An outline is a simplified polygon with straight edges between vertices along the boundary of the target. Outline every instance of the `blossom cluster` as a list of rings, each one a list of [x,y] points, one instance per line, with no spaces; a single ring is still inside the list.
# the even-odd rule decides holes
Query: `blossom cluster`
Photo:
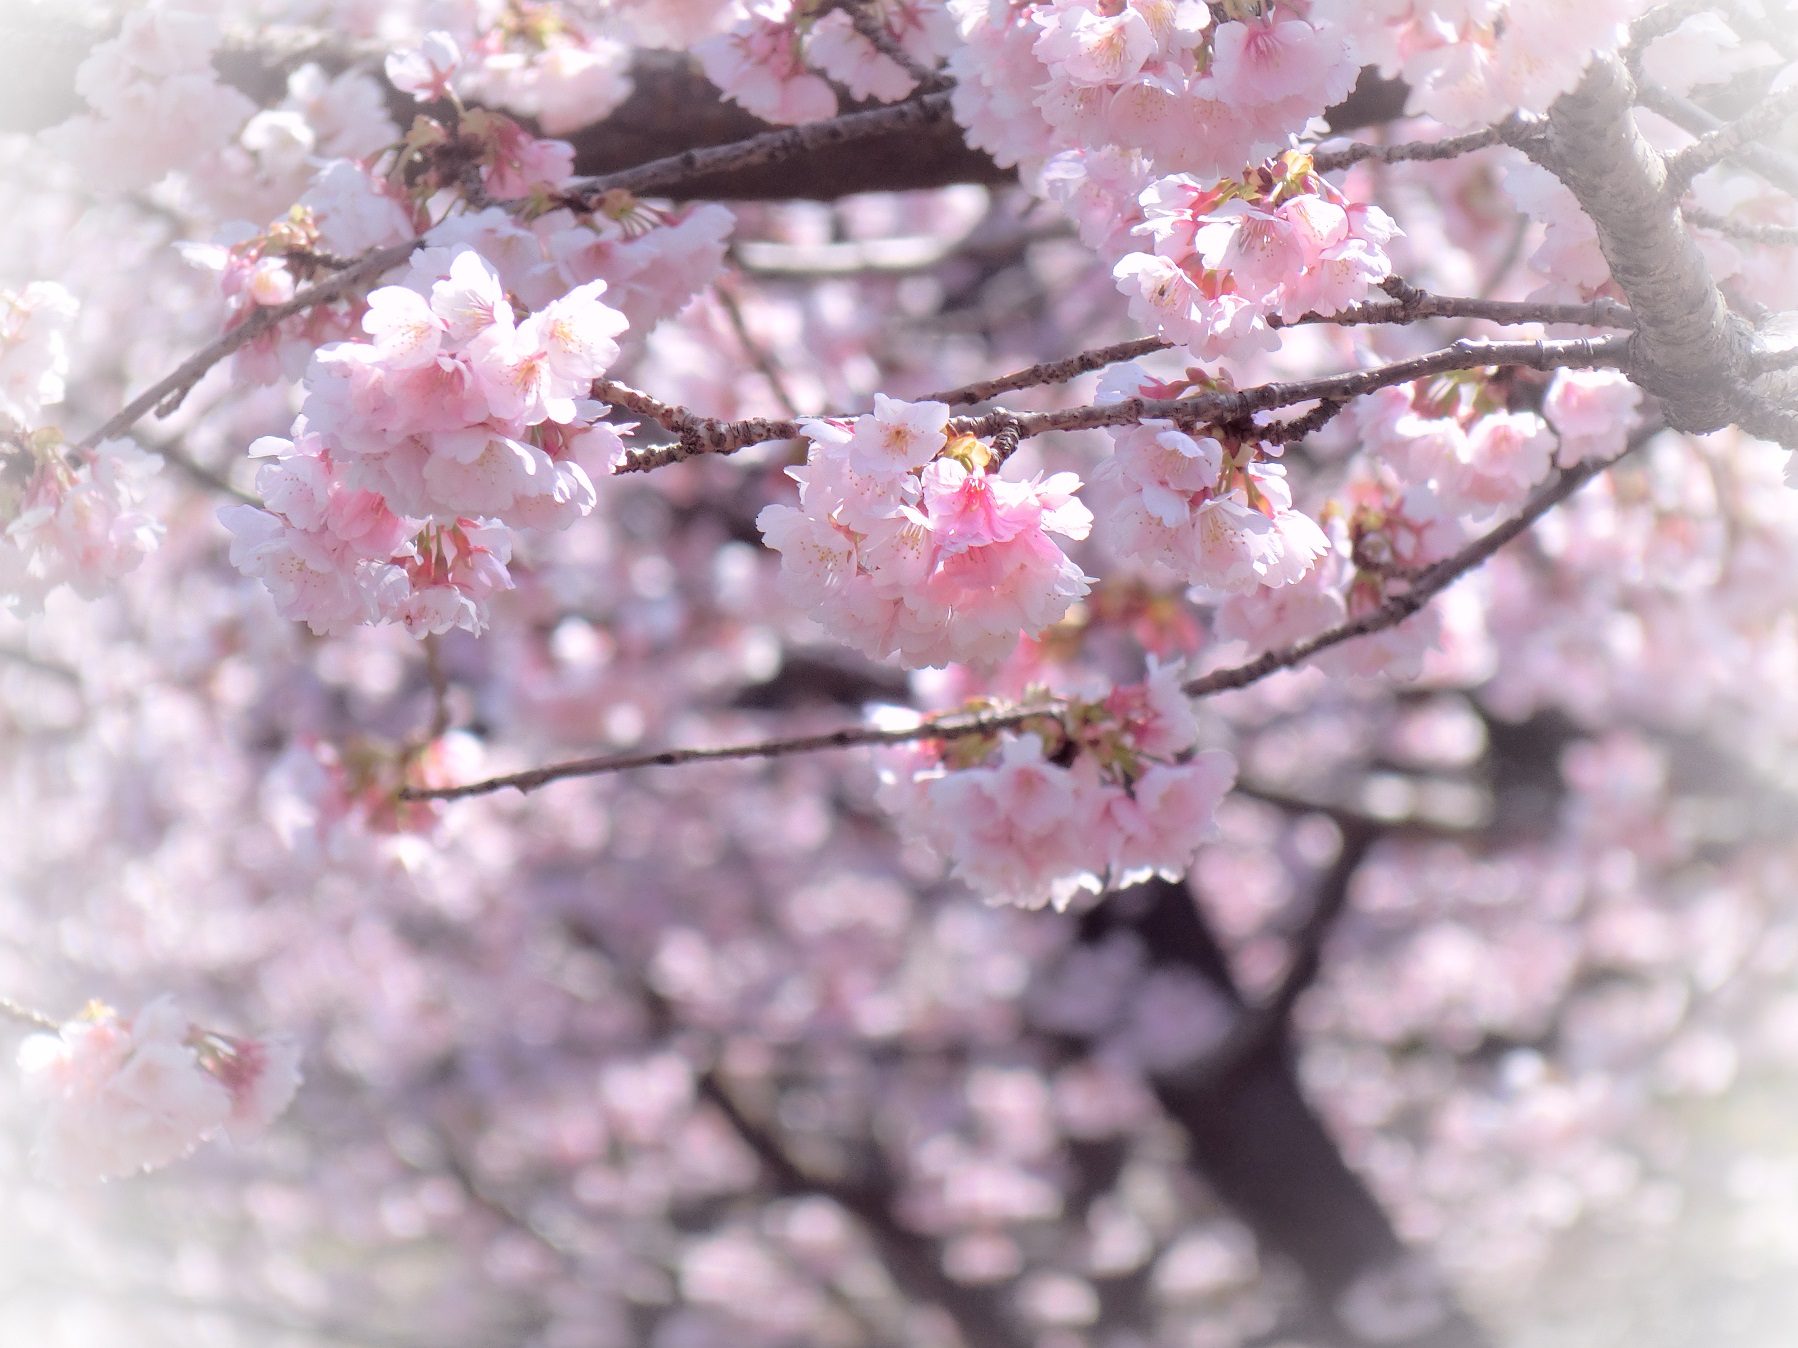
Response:
[[[1305,4],[1225,5],[1223,15],[1199,0],[1130,0],[1123,4],[1062,0],[1039,6],[1015,6],[1001,0],[957,4],[965,44],[949,62],[956,79],[955,112],[974,143],[1005,165],[1021,164],[1032,171],[1058,149],[1114,147],[1148,156],[1163,170],[1213,176],[1228,174],[1284,143],[1292,130],[1347,94],[1359,70],[1341,26],[1312,23]]]
[[[69,362],[68,337],[80,306],[65,286],[52,282],[32,282],[18,290],[0,290],[0,420],[22,429],[39,425],[45,408],[63,401]]]
[[[1379,207],[1349,201],[1316,172],[1308,155],[1291,150],[1238,177],[1206,186],[1186,174],[1157,179],[1139,196],[1144,218],[1134,232],[1149,239],[1150,249],[1127,254],[1113,270],[1136,318],[1202,360],[1278,346],[1269,321],[1293,322],[1309,313],[1329,315],[1362,298],[1393,272],[1384,246],[1400,231]]]
[[[874,412],[849,423],[813,419],[802,423],[810,447],[805,465],[787,471],[801,486],[798,506],[770,504],[756,520],[767,544],[781,554],[782,585],[791,601],[810,612],[833,636],[877,659],[895,658],[911,669],[958,661],[991,666],[1010,654],[1021,632],[1034,634],[1058,620],[1092,584],[1049,535],[1082,540],[1090,531],[1092,513],[1074,496],[1082,484],[1068,472],[1021,481],[1001,478],[987,448],[971,436],[947,437],[949,408],[941,402],[909,403],[879,395]]]
[[[222,150],[258,108],[246,95],[220,80],[211,62],[224,34],[213,7],[163,0],[127,11],[117,35],[95,45],[76,72],[76,88],[90,109],[46,132],[46,141],[84,180],[120,192],[150,186],[173,169],[187,165],[205,153]]]
[[[132,569],[157,546],[162,527],[141,509],[145,484],[160,465],[129,440],[113,438],[79,454],[66,446],[58,428],[44,424],[45,410],[63,401],[69,366],[67,339],[79,306],[64,286],[36,281],[18,290],[0,293],[0,541],[0,607],[36,606],[49,591],[63,584],[89,597]]]
[[[1312,0],[1314,16],[1337,30],[1351,35],[1358,64],[1376,65],[1386,76],[1401,78],[1411,91],[1411,108],[1453,126],[1495,123],[1514,110],[1544,113],[1555,99],[1572,88],[1589,61],[1616,50],[1627,40],[1629,24],[1645,7],[1644,0],[1598,0],[1573,6],[1552,0],[1322,0]]]
[[[1251,593],[1298,583],[1330,549],[1329,540],[1315,521],[1295,507],[1277,445],[1215,427],[1185,427],[1164,419],[1148,419],[1114,432],[1114,453],[1095,476],[1118,486],[1107,522],[1117,548],[1142,562],[1167,568],[1184,582],[1218,595]],[[1196,379],[1168,382],[1149,380],[1133,367],[1124,367],[1102,386],[1108,396],[1178,397],[1208,385]]]
[[[221,1132],[240,1142],[257,1136],[288,1106],[300,1082],[298,1048],[286,1041],[235,1038],[191,1024],[170,999],[162,996],[128,1019],[98,1002],[54,1033],[28,1036],[19,1047],[18,1061],[27,1095],[44,1108],[33,1160],[46,1176],[64,1182],[112,1179],[169,1164]]]
[[[1433,380],[1378,391],[1353,409],[1354,422],[1368,451],[1390,466],[1407,486],[1407,512],[1418,518],[1486,517],[1521,502],[1535,484],[1547,476],[1556,453],[1556,437],[1547,420],[1537,412],[1510,408],[1503,388],[1478,371],[1450,373]],[[1588,392],[1584,402],[1598,401],[1597,408],[1579,408],[1578,385],[1562,384],[1555,401],[1573,426],[1591,427],[1576,444],[1604,435],[1592,418],[1603,417],[1607,403]],[[1586,388],[1609,389],[1608,380]]]
[[[0,485],[0,606],[37,606],[48,592],[63,584],[85,597],[94,598],[156,550],[163,526],[141,508],[145,483],[158,471],[161,463],[127,439],[104,440],[89,453],[71,460],[51,434],[40,451],[33,440],[24,453],[36,461],[16,496]]]
[[[1184,874],[1200,844],[1212,835],[1215,810],[1235,779],[1235,762],[1224,750],[1193,751],[1198,729],[1175,666],[1159,666],[1142,683],[1117,687],[1101,701],[1073,701],[1059,717],[1047,716],[1016,733],[920,744],[894,754],[882,775],[881,799],[907,834],[944,855],[956,876],[992,903],[1064,909],[1083,891],[1096,894],[1159,874],[1175,880]]]
[[[333,867],[348,868],[363,860],[407,862],[432,833],[446,809],[440,801],[402,799],[403,788],[433,789],[477,777],[481,754],[478,740],[466,733],[450,732],[421,743],[398,746],[357,738],[334,744],[306,734],[294,738],[263,778],[260,796],[263,813],[287,850],[302,860],[322,860]]]
[[[795,124],[831,117],[839,110],[833,80],[855,97],[889,102],[904,98],[918,86],[914,75],[859,32],[845,8],[836,6],[819,15],[815,7],[782,0],[760,0],[744,7],[729,30],[695,44],[693,51],[705,74],[725,95],[758,117],[777,124]],[[872,22],[880,26],[894,45],[926,69],[936,66],[955,44],[955,25],[943,0],[880,0],[859,6]]]
[[[258,488],[268,509],[232,505],[220,514],[233,533],[232,560],[245,573],[265,580],[282,612],[324,633],[370,621],[402,621],[415,634],[484,627],[486,600],[509,585],[510,528],[559,530],[591,510],[596,496],[587,468],[609,460],[618,445],[615,431],[595,423],[605,409],[585,396],[592,382],[615,359],[626,319],[600,299],[606,283],[593,281],[520,318],[491,264],[472,248],[437,248],[416,253],[402,282],[372,292],[362,326],[372,341],[335,343],[317,352],[308,368],[306,397],[291,440],[266,436],[251,453],[272,458],[258,473]]]

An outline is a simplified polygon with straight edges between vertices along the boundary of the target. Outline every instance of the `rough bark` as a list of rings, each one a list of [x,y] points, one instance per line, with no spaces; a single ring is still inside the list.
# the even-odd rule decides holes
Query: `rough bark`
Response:
[[[1577,88],[1554,104],[1544,140],[1524,140],[1521,147],[1558,176],[1591,219],[1613,277],[1638,323],[1630,342],[1632,378],[1664,401],[1668,422],[1678,429],[1701,434],[1740,421],[1752,342],[1751,329],[1729,307],[1679,214],[1662,158],[1637,131],[1631,110],[1637,91],[1622,63],[1606,58],[1593,64]]]

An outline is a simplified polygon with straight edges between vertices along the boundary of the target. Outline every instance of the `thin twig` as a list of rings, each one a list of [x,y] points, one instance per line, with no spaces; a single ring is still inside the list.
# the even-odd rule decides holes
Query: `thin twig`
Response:
[[[435,633],[425,635],[422,643],[427,684],[430,692],[430,714],[425,736],[425,744],[436,741],[448,731],[451,720],[450,696],[451,688],[448,672],[443,662],[440,635]]]
[[[54,1032],[60,1028],[60,1023],[44,1013],[25,1006],[4,996],[0,996],[0,1016],[42,1030]]]
[[[83,682],[81,674],[72,667],[42,658],[28,651],[10,646],[0,646],[0,664],[11,664],[27,670],[53,678],[71,687],[79,689]]]
[[[1135,359],[1169,348],[1171,344],[1161,338],[1139,338],[1087,351],[1055,361],[1033,365],[1012,373],[924,395],[922,400],[943,402],[953,406],[983,402],[1001,393],[1041,385],[1062,383],[1107,366]]]
[[[938,72],[925,65],[902,46],[867,0],[843,0],[839,6],[847,15],[854,29],[881,55],[905,71],[916,83],[917,87],[927,92],[941,89],[946,82]]]
[[[1551,303],[1532,301],[1508,301],[1479,297],[1444,296],[1424,291],[1395,276],[1382,281],[1381,288],[1390,297],[1390,301],[1372,300],[1355,303],[1334,315],[1307,314],[1298,322],[1361,324],[1406,324],[1425,319],[1460,318],[1486,321],[1502,325],[1543,324],[1633,329],[1636,320],[1626,305],[1605,296],[1583,303]]]
[[[1063,704],[1049,701],[1002,712],[957,712],[922,718],[916,725],[903,727],[845,726],[827,732],[705,748],[686,748],[599,756],[557,763],[450,787],[401,790],[402,799],[457,799],[511,789],[527,792],[554,781],[699,762],[775,758],[835,749],[963,738],[1014,729],[1031,721],[1061,715]],[[1620,455],[1566,469],[1518,514],[1420,573],[1410,588],[1357,619],[1303,641],[1268,652],[1244,664],[1212,672],[1189,681],[1182,688],[1192,698],[1245,687],[1345,641],[1398,625],[1465,573],[1479,566],[1553,507],[1643,442],[1651,431],[1639,432]]]
[[[1321,429],[1347,408],[1348,400],[1325,399],[1308,412],[1285,421],[1270,423],[1256,427],[1255,435],[1268,443],[1287,444],[1301,440]]]
[[[261,498],[237,488],[222,475],[194,459],[177,442],[152,440],[139,438],[139,444],[197,483],[216,493],[230,497],[240,502],[259,507],[263,505]]]
[[[1776,246],[1798,246],[1798,226],[1743,221],[1693,205],[1685,205],[1681,212],[1689,223],[1753,243]]]
[[[286,318],[342,297],[409,257],[417,241],[409,240],[371,251],[352,266],[301,291],[283,304],[259,308],[247,319],[195,353],[174,370],[156,382],[76,445],[76,450],[86,452],[104,440],[124,434],[153,410],[160,416],[170,415],[201,378],[214,366]]]
[[[1445,160],[1506,143],[1500,127],[1494,126],[1461,135],[1434,141],[1420,141],[1386,145],[1366,143],[1354,143],[1332,149],[1316,149],[1311,155],[1314,166],[1319,172],[1337,171],[1368,160],[1384,163]]]
[[[904,103],[759,135],[724,145],[689,150],[606,175],[577,181],[561,199],[563,204],[590,211],[608,191],[640,191],[672,185],[709,174],[782,161],[824,148],[936,123],[949,115],[948,93],[937,93]],[[414,239],[372,250],[337,273],[301,291],[281,305],[258,308],[246,320],[195,353],[75,446],[78,451],[90,450],[102,440],[122,435],[152,411],[166,417],[212,367],[289,317],[346,296],[407,258],[420,241]]]
[[[909,743],[925,739],[955,739],[1013,728],[1035,717],[1058,715],[1058,707],[1050,706],[997,713],[957,713],[923,720],[917,726],[882,728],[856,724],[817,734],[710,747],[597,756],[549,765],[452,787],[402,789],[402,799],[453,799],[511,789],[528,792],[554,781],[572,777],[605,775],[648,767],[680,766],[692,763],[782,757],[848,747]]]
[[[775,397],[789,416],[799,416],[799,408],[771,354],[755,340],[749,329],[740,304],[725,284],[716,284],[713,291],[740,345],[752,364],[768,384]]]
[[[1666,169],[1669,199],[1678,200],[1699,175],[1748,147],[1798,113],[1798,87],[1763,100],[1745,115],[1704,135],[1669,158]]]
[[[1323,399],[1349,399],[1390,386],[1454,370],[1515,366],[1544,370],[1562,368],[1625,367],[1629,358],[1629,339],[1625,336],[1598,338],[1494,341],[1463,339],[1437,351],[1364,370],[1172,399],[1137,398],[1041,413],[1019,413],[1000,408],[977,417],[954,418],[950,426],[957,432],[986,436],[1009,420],[1015,420],[1026,437],[1050,430],[1082,430],[1134,424],[1147,419],[1169,419],[1190,424],[1217,424],[1241,420],[1257,412]]]

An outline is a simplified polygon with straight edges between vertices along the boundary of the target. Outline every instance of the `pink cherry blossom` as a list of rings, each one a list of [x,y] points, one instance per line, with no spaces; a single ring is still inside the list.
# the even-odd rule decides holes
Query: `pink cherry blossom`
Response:
[[[18,1058],[27,1091],[45,1108],[33,1159],[45,1173],[63,1182],[112,1179],[171,1163],[226,1127],[241,1141],[260,1133],[286,1106],[298,1083],[298,1055],[290,1046],[227,1037],[193,1027],[168,998],[159,998],[128,1019],[96,1004],[82,1017],[64,1024],[57,1035],[33,1035],[21,1043]]]
[[[434,30],[425,34],[418,47],[389,54],[385,59],[384,70],[389,80],[396,88],[423,103],[451,97],[451,82],[462,63],[462,53],[453,36],[446,31]]]

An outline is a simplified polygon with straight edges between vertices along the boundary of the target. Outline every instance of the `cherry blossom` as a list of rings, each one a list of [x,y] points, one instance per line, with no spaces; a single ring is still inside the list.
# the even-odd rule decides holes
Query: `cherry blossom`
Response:
[[[1234,760],[1222,750],[1192,751],[1198,728],[1179,689],[1180,666],[1157,666],[1142,684],[1121,686],[1101,703],[1074,702],[1061,724],[997,737],[991,745],[942,744],[895,755],[883,771],[882,801],[898,815],[901,827],[946,857],[955,876],[994,904],[1065,909],[1082,893],[1094,894],[1159,874],[1171,879],[1183,876],[1198,846],[1212,835],[1214,814],[1235,778]]]
[[[1791,61],[1772,2],[1342,0],[619,0],[91,0],[27,6],[5,124],[0,376],[0,1011],[23,1075],[0,1093],[1,1341],[54,1348],[248,1341],[697,1345],[954,1341],[1082,1348],[1325,1339],[1687,1345],[1691,1325],[1783,1326],[1794,1152],[1780,1129],[1798,1074],[1790,766],[1798,740],[1792,337]]]
[[[1072,472],[1015,481],[990,471],[991,452],[971,436],[944,442],[947,406],[886,399],[851,427],[826,421],[805,424],[810,448],[805,467],[789,471],[800,484],[799,505],[768,505],[757,518],[766,544],[781,554],[783,588],[838,638],[873,655],[919,668],[959,659],[992,665],[1009,653],[1021,633],[1032,634],[1056,621],[1091,583],[1049,536],[1084,539],[1091,525],[1091,512],[1074,497],[1081,484]]]
[[[27,1090],[46,1107],[35,1151],[36,1164],[47,1174],[63,1182],[114,1179],[171,1163],[224,1129],[237,1141],[251,1140],[285,1109],[299,1083],[297,1051],[285,1042],[238,1039],[194,1027],[167,997],[153,1001],[129,1019],[96,1002],[82,1017],[63,1024],[57,1035],[31,1035],[21,1043],[17,1057]]]

